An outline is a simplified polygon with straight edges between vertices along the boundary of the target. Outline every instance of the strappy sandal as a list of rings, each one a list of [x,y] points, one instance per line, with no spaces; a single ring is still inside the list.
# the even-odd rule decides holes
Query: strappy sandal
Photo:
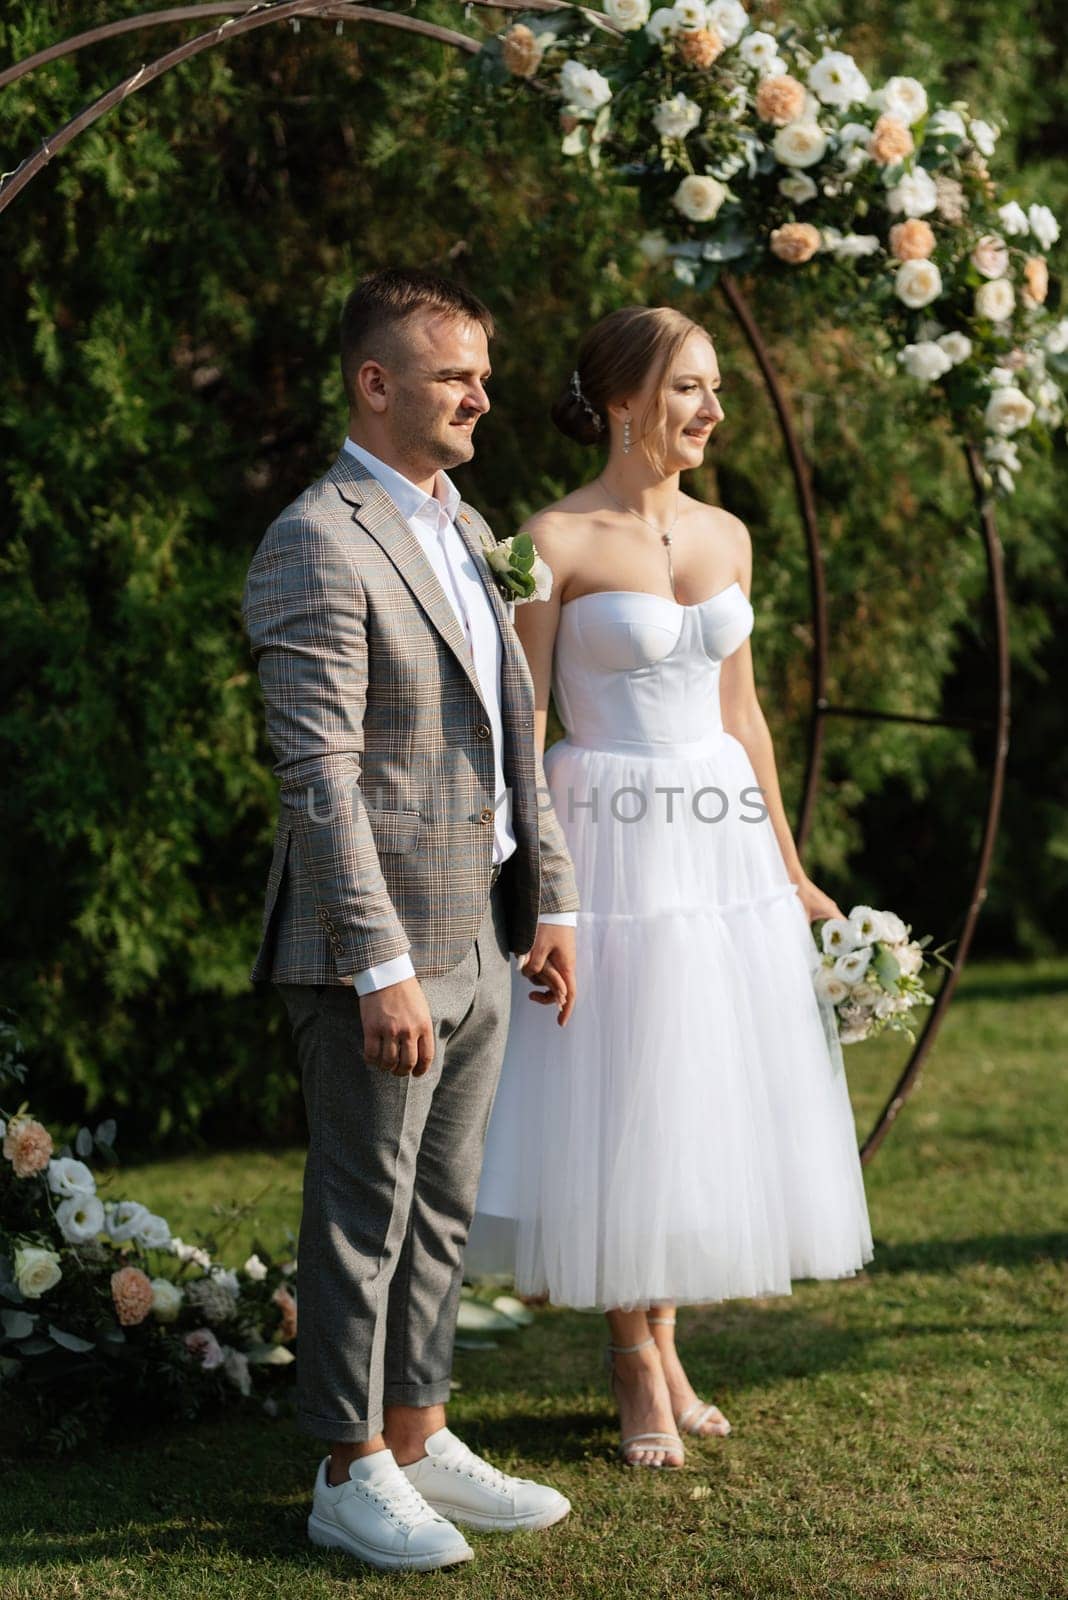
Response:
[[[728,1436],[731,1432],[731,1424],[715,1404],[707,1404],[699,1399],[674,1418],[681,1433],[700,1438]],[[676,1319],[672,1317],[656,1317],[648,1316],[647,1320],[650,1326],[656,1325],[676,1326]],[[704,1432],[704,1425],[711,1421],[714,1425],[708,1432]]]
[[[636,1448],[651,1450],[662,1449],[666,1452],[677,1451],[680,1457],[684,1457],[684,1448],[679,1435],[660,1432],[648,1432],[632,1435],[622,1439],[618,1447],[619,1454],[628,1466],[653,1468],[652,1463],[632,1459],[627,1452]],[[620,1404],[615,1392],[616,1374],[613,1360],[614,1354],[631,1354],[656,1343],[652,1336],[630,1347],[618,1347],[610,1344],[606,1347],[605,1360],[610,1376],[610,1384],[616,1404]],[[684,1461],[680,1459],[676,1462],[663,1461],[657,1469],[680,1470]]]

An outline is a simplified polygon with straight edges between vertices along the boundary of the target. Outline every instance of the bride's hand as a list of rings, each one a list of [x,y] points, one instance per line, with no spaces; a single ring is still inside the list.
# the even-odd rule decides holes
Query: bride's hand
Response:
[[[817,887],[811,880],[803,876],[800,880],[795,880],[799,898],[809,923],[826,918],[840,918],[844,919],[845,915],[834,900]]]

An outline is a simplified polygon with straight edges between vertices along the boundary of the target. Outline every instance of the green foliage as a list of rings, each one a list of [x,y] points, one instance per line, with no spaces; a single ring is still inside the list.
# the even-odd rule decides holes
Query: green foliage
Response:
[[[665,292],[635,247],[644,225],[628,189],[559,159],[559,138],[530,91],[517,86],[501,118],[472,98],[464,59],[412,35],[305,21],[299,33],[271,27],[207,53],[133,96],[63,152],[3,216],[0,519],[0,747],[8,777],[0,862],[8,912],[2,979],[52,1118],[77,1123],[119,1109],[127,1143],[203,1132],[290,1138],[302,1127],[293,1060],[280,1005],[250,988],[277,788],[238,608],[246,567],[268,521],[331,461],[346,420],[335,350],[339,307],[359,274],[389,262],[438,265],[463,280],[499,314],[491,410],[461,485],[501,534],[596,469],[593,455],[556,435],[546,419],[582,331],[607,309]],[[978,715],[989,705],[982,550],[956,443],[912,410],[899,381],[870,367],[851,327],[819,331],[753,290],[800,418],[823,521],[832,612],[833,702]],[[964,734],[832,718],[811,871],[841,898],[891,906],[940,940],[953,935],[977,835],[983,747]],[[1062,560],[1066,514],[1050,463],[1029,474],[1004,520],[1015,605],[1013,635],[1022,713],[989,929],[1034,948],[1058,939],[1068,872],[1063,713],[1051,691],[1066,647],[1046,608],[1068,600]],[[791,484],[759,373],[721,301],[690,295],[679,303],[708,322],[720,345],[728,417],[695,487],[745,517],[754,533],[757,670],[789,797],[797,798],[808,723],[809,581]],[[1064,59],[1064,21],[1051,5],[989,4],[965,24],[926,6],[851,3],[794,8],[846,20],[846,37],[883,70],[914,72],[949,98],[969,94],[1008,129],[998,150],[1003,180],[1016,143],[1029,188],[1064,215],[1064,90],[1048,59]],[[174,25],[51,64],[3,94],[3,170],[139,61],[189,33]],[[12,59],[139,4],[15,0],[0,23],[0,55]],[[441,4],[420,13],[471,31],[496,23]]]

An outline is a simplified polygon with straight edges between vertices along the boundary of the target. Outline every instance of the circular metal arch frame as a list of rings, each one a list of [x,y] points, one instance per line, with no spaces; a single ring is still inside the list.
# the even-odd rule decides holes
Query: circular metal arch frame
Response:
[[[968,902],[959,925],[955,955],[902,1073],[860,1151],[865,1164],[875,1155],[916,1083],[959,980],[985,897],[1002,802],[1010,725],[1010,683],[1007,602],[1001,546],[992,505],[984,486],[982,462],[975,444],[965,443],[964,452],[985,549],[994,649],[990,715],[983,720],[926,716],[831,704],[827,697],[829,627],[823,553],[810,477],[787,397],[751,309],[737,281],[727,273],[720,280],[721,292],[750,346],[772,402],[786,450],[807,545],[813,627],[808,754],[795,835],[800,852],[809,838],[821,775],[826,719],[831,716],[956,728],[989,734],[992,745],[983,827]],[[377,25],[414,33],[475,55],[483,48],[477,39],[406,14],[388,12],[350,0],[207,0],[203,2],[125,17],[62,40],[0,71],[0,90],[39,67],[102,41],[160,26],[222,16],[226,20],[139,67],[52,134],[12,172],[0,177],[0,209],[2,213],[43,168],[82,132],[117,105],[175,67],[209,49],[264,26],[305,18]],[[465,0],[465,4],[499,10],[571,10],[567,0]],[[602,13],[586,11],[589,22],[607,32],[618,32]]]

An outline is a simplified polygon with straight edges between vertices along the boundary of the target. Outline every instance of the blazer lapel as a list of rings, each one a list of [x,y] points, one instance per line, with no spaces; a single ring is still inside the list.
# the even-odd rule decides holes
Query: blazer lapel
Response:
[[[330,472],[344,498],[354,506],[354,518],[380,546],[458,661],[483,704],[482,694],[466,639],[454,611],[416,537],[383,488],[348,451],[342,451]]]

